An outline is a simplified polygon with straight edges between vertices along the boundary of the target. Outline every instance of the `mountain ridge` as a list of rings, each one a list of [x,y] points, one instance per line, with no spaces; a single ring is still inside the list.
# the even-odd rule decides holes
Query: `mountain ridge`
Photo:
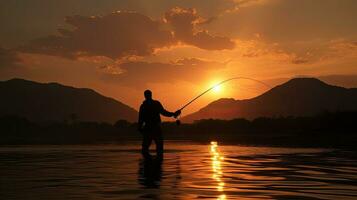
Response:
[[[222,119],[245,118],[251,119],[259,117],[290,116],[300,116],[311,115],[326,111],[351,110],[357,110],[357,88],[345,88],[338,86],[333,86],[315,78],[294,78],[282,84],[272,88],[266,92],[256,97],[249,99],[237,100],[230,98],[224,98],[212,102],[198,111],[183,117],[182,120],[185,122],[192,122],[196,120],[211,118]]]
[[[124,119],[128,121],[135,121],[137,117],[137,111],[123,103],[112,98],[104,96],[92,89],[86,88],[79,88],[63,85],[55,82],[45,83],[41,83],[24,79],[16,78],[4,81],[0,81],[0,93],[2,97],[0,100],[0,115],[16,115],[36,121],[57,121],[68,120],[73,113],[79,120],[90,121],[100,121],[112,123],[120,119]]]

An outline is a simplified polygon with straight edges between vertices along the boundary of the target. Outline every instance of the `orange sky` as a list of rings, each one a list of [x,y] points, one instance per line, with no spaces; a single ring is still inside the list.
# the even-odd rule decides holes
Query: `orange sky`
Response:
[[[35,0],[22,2],[8,0],[2,2],[0,9],[0,79],[5,80],[17,77],[43,82],[57,82],[67,85],[92,88],[104,95],[112,97],[135,108],[141,104],[143,90],[150,88],[158,99],[170,110],[177,109],[192,98],[215,83],[225,79],[237,76],[251,77],[274,85],[294,76],[334,76],[333,82],[343,86],[357,87],[357,38],[357,2],[353,0],[211,0],[204,1],[192,0],[175,0],[171,1],[157,0],[148,1],[138,0],[104,0],[100,1],[82,0],[72,1],[68,0],[58,1]],[[222,97],[239,99],[253,97],[265,91],[265,87],[249,81],[236,80],[223,85],[219,92],[211,92],[188,108],[184,114],[195,111],[212,101]]]

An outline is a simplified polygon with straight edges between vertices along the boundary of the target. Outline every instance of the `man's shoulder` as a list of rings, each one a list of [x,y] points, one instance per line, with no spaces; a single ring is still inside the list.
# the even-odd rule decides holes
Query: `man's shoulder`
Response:
[[[149,102],[150,101],[145,101],[142,103],[140,107],[153,106],[153,105],[157,106],[157,105],[161,106],[161,102],[157,100],[152,100]]]
[[[154,100],[152,101],[156,104],[161,104],[160,101],[156,100]]]
[[[155,106],[162,107],[162,106],[161,102],[157,100],[153,100],[153,103]]]

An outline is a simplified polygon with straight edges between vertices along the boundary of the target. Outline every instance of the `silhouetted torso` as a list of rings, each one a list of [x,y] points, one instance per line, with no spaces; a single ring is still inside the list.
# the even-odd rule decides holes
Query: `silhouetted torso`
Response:
[[[139,116],[139,124],[144,124],[144,129],[149,130],[157,127],[160,126],[161,120],[160,114],[169,117],[173,116],[173,113],[165,110],[160,102],[156,100],[145,100],[140,107]]]

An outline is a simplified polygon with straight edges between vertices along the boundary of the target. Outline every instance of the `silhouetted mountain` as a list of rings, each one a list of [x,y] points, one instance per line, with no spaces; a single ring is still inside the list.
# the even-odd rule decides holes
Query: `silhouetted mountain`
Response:
[[[137,119],[137,111],[126,105],[111,98],[105,97],[90,89],[83,89],[66,86],[55,83],[39,83],[21,79],[13,79],[6,81],[0,81],[0,116],[7,115],[15,115],[23,117],[33,121],[55,121],[74,120],[89,121],[111,122],[112,123],[120,119],[124,119],[129,121],[133,121]]]
[[[251,119],[261,117],[290,116],[310,116],[325,111],[340,111],[357,110],[357,88],[346,89],[346,88],[329,85],[315,78],[295,78],[281,85],[275,87],[263,94],[254,98],[245,100],[224,99],[220,99],[211,103],[197,112],[184,117],[182,120],[186,122],[191,122],[195,120],[213,118],[220,119],[246,118]]]

